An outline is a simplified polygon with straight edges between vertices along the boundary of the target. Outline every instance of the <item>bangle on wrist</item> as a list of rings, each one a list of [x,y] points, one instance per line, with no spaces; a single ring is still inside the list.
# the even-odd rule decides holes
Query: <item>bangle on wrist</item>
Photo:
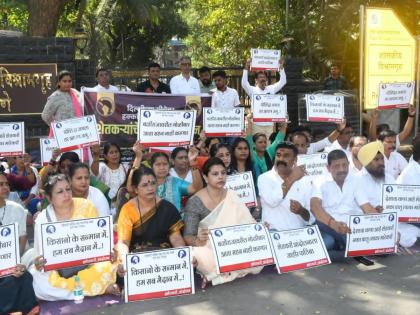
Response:
[[[413,115],[408,114],[408,117],[414,118],[415,116],[415,114]]]

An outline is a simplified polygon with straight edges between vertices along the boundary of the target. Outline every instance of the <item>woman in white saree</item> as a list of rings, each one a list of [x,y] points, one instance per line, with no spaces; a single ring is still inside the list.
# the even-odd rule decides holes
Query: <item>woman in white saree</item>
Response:
[[[235,192],[225,189],[227,172],[224,163],[218,158],[214,157],[206,161],[203,168],[203,173],[207,186],[199,191],[192,197],[188,201],[184,211],[184,237],[187,244],[193,246],[193,254],[197,261],[197,270],[203,277],[203,282],[202,287],[205,287],[208,281],[215,285],[231,281],[237,278],[242,277],[250,273],[256,274],[260,272],[263,267],[257,267],[225,273],[218,274],[216,266],[215,259],[208,234],[208,229],[243,224],[254,223],[255,220],[250,213],[249,209],[240,201]]]

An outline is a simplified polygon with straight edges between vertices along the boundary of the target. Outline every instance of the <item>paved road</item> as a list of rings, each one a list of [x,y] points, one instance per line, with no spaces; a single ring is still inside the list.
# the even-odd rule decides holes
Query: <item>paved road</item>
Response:
[[[208,288],[204,291],[197,289],[196,295],[137,302],[114,306],[88,313],[91,315],[108,314],[143,314],[162,315],[166,314],[187,315],[217,315],[221,314],[234,315],[262,314],[285,315],[308,315],[312,314],[329,315],[389,315],[420,315],[420,255],[414,256],[394,256],[377,258],[375,266],[366,267],[351,259],[348,263],[340,263],[299,272],[277,275],[271,266],[265,268],[260,275],[247,277],[227,284]]]

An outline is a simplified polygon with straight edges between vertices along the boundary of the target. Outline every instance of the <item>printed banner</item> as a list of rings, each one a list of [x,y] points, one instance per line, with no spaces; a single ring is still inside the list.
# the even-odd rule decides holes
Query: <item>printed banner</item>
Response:
[[[210,108],[203,110],[203,126],[206,137],[218,137],[239,136],[243,136],[244,124],[244,108],[238,107],[239,108],[226,109]]]
[[[397,235],[397,225],[398,219],[396,211],[391,213],[364,215],[350,215],[348,227],[351,229],[351,234],[347,234],[347,240],[345,257],[349,257],[373,255],[379,255],[395,253],[397,249],[396,243]]]
[[[163,110],[193,110],[196,112],[195,131],[196,135],[200,133],[203,119],[203,108],[211,107],[211,95],[207,94],[195,95],[190,96],[152,93],[120,92],[122,93],[97,92],[93,89],[86,88],[82,89],[84,101],[84,110],[86,115],[95,115],[102,142],[115,142],[119,144],[121,148],[131,148],[137,139],[138,123],[138,109]]]
[[[0,278],[3,277],[8,276],[14,273],[16,268],[16,264],[20,264],[19,235],[18,234],[18,223],[12,223],[14,224],[0,226]]]
[[[24,140],[24,122],[12,122],[10,123],[0,123],[0,156],[4,157],[9,156],[19,156],[24,154],[24,148],[25,143]]]
[[[53,129],[54,136],[59,148],[63,152],[74,150],[74,149],[88,147],[100,143],[100,138],[98,133],[96,120],[94,115],[84,116],[85,117],[74,118],[58,122],[51,123],[51,126]]]
[[[42,254],[47,262],[43,271],[47,271],[95,263],[110,260],[113,246],[113,231],[112,216],[96,218],[66,221],[50,223],[43,223],[40,230],[41,248]]]
[[[405,108],[408,108],[412,99],[415,83],[413,82],[406,82],[402,83],[383,83],[379,84],[378,103],[378,109]]]
[[[281,56],[281,50],[259,49],[255,49],[254,47],[251,51],[251,66],[250,64],[251,71],[272,70],[279,71],[279,63]]]
[[[314,122],[335,122],[339,123],[343,121],[344,117],[344,96],[329,95],[319,94],[306,94],[305,97],[306,101],[307,121]]]
[[[308,154],[310,155],[302,154],[298,155],[297,160],[297,166],[304,166],[307,176],[309,176],[313,179],[316,177],[325,175],[329,174],[327,167],[327,153],[317,153],[313,154]]]
[[[54,150],[59,147],[58,146],[57,141],[53,138],[40,138],[40,145],[41,159],[42,165],[46,166],[52,158],[52,154]],[[71,151],[76,152],[82,161],[82,156],[83,152],[82,149],[76,149]],[[61,155],[57,157],[57,161],[59,160]]]
[[[257,205],[257,201],[254,183],[253,179],[252,172],[248,171],[250,172],[245,172],[240,174],[236,174],[228,176],[227,177],[225,188],[232,190],[236,193],[243,203],[248,207],[253,207]]]
[[[330,264],[331,262],[320,232],[317,225],[302,228],[290,230],[270,232],[270,239],[278,272],[278,273],[282,273],[304,269]]]
[[[142,109],[139,111],[138,126],[138,139],[142,144],[143,147],[170,147],[177,146],[192,145],[193,141],[195,124],[195,111],[153,110],[146,110]]]
[[[158,298],[191,294],[195,294],[194,277],[194,272],[192,262],[191,247],[182,247],[152,251],[135,253],[126,255],[125,262],[125,269],[126,271],[124,284],[125,290],[125,302]]]
[[[287,96],[279,94],[252,94],[252,104],[253,122],[288,122],[287,105]]]
[[[274,260],[269,241],[268,231],[262,223],[239,225],[221,228],[210,229],[209,231],[214,253],[216,258],[216,262],[218,273],[223,273],[232,271],[273,264]]]
[[[420,186],[413,185],[382,184],[382,205],[384,213],[393,212],[397,212],[398,214],[399,222],[420,222]]]

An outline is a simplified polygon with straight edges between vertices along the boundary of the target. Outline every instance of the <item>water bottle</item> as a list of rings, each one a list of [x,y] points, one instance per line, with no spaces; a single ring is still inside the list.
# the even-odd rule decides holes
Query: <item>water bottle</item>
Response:
[[[75,279],[75,287],[73,292],[74,298],[74,303],[79,304],[83,302],[84,296],[83,292],[83,288],[81,284],[79,276],[76,276]]]

